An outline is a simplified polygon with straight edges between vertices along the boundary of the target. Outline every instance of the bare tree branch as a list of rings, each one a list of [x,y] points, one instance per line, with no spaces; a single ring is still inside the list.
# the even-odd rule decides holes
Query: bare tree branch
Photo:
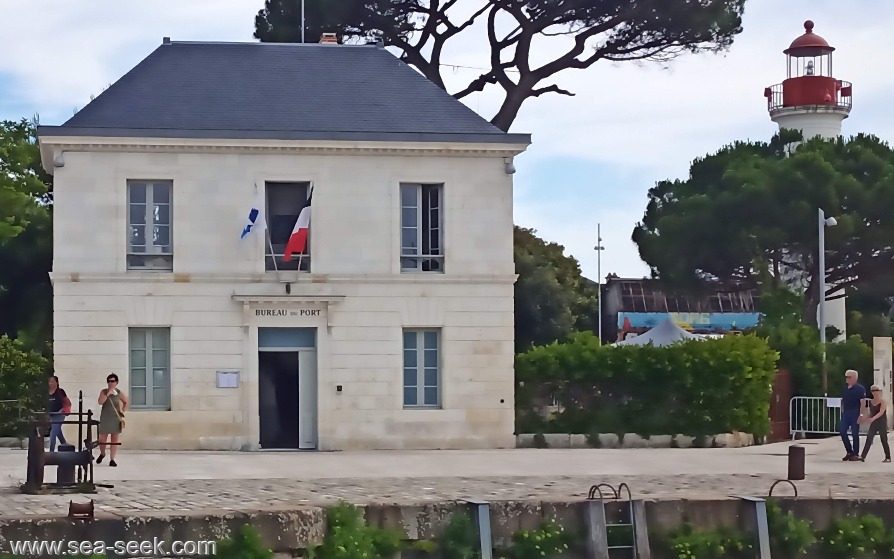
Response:
[[[557,93],[562,95],[571,96],[575,96],[575,94],[571,92],[561,88],[554,84],[552,85],[537,89],[533,89],[530,94],[531,97],[538,97],[546,93]]]

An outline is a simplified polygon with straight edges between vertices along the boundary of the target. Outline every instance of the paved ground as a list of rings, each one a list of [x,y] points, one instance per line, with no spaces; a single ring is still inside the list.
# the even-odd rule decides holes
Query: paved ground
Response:
[[[788,442],[742,449],[526,449],[495,451],[397,451],[306,453],[152,452],[122,451],[118,468],[96,465],[96,482],[112,484],[94,496],[99,510],[123,515],[197,512],[205,510],[252,510],[293,505],[330,503],[343,499],[356,503],[379,502],[420,502],[475,498],[487,500],[529,499],[548,500],[582,500],[593,483],[628,483],[635,496],[705,498],[735,495],[765,495],[773,481],[786,476]],[[801,495],[824,497],[894,497],[894,486],[891,482],[894,465],[882,463],[881,449],[875,449],[866,463],[841,463],[840,441],[803,441],[807,455],[807,480],[796,482]],[[15,487],[24,479],[26,451],[3,449],[0,456],[0,516],[66,515],[70,496],[30,496],[19,493]],[[791,494],[791,489],[781,485],[777,494]]]

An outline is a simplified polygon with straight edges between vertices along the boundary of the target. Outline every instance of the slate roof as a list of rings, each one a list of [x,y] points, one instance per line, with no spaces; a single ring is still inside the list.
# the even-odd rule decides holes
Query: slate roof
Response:
[[[174,42],[167,41],[61,126],[40,126],[41,136],[76,136],[308,140],[530,143],[530,134],[506,134],[378,45]]]

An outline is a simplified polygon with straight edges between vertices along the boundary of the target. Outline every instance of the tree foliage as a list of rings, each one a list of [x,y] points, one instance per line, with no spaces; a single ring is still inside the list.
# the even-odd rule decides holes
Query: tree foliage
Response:
[[[20,234],[36,215],[43,211],[39,203],[47,194],[47,175],[40,166],[39,149],[37,145],[33,124],[23,119],[19,121],[0,120],[0,244]]]
[[[550,432],[588,434],[609,433],[636,433],[643,436],[671,434],[704,435],[741,431],[761,436],[768,432],[771,388],[778,356],[765,341],[753,335],[729,336],[720,339],[686,341],[666,347],[601,346],[591,332],[574,333],[568,342],[534,348],[516,358],[517,392],[517,422],[520,432]],[[540,412],[552,403],[553,397],[559,401],[559,411],[546,420]]]
[[[15,404],[10,403],[0,404],[0,436],[21,436],[31,413],[44,410],[46,402],[46,378],[50,370],[49,361],[39,353],[28,350],[22,342],[5,336],[0,336],[0,400],[16,400]]]
[[[572,332],[592,329],[597,311],[596,289],[592,287],[582,275],[577,260],[564,254],[564,247],[558,244],[545,242],[537,236],[534,230],[515,226],[514,235],[514,255],[518,279],[515,286],[515,330],[517,351],[524,351],[535,345],[544,345],[557,341],[564,341]]]
[[[6,121],[0,122],[0,310],[0,335],[4,334],[24,340],[29,347],[47,351],[47,345],[52,335],[52,288],[48,276],[52,263],[52,232],[51,205],[52,177],[42,170],[35,124],[24,119],[18,122]]]
[[[803,286],[806,295],[801,318],[809,324],[816,324],[816,310],[819,300],[818,263],[818,207],[837,219],[838,225],[826,229],[826,296],[871,282],[894,278],[894,185],[894,150],[874,136],[859,135],[846,141],[814,139],[801,143],[787,156],[792,141],[800,139],[800,132],[786,131],[773,137],[769,143],[735,143],[692,163],[688,179],[662,181],[650,190],[647,210],[632,234],[641,256],[658,278],[680,285],[709,284],[752,288],[767,280],[776,285],[795,282]]]
[[[418,70],[441,88],[446,89],[442,73],[444,50],[449,40],[460,35],[485,36],[488,51],[481,74],[453,93],[459,100],[492,84],[504,89],[505,99],[491,123],[507,132],[526,99],[549,93],[572,95],[554,80],[565,69],[586,69],[601,60],[614,62],[636,60],[668,61],[683,53],[718,52],[727,49],[740,31],[745,0],[625,0],[608,2],[604,0],[481,0],[474,3],[451,0],[305,0],[305,42],[318,42],[323,32],[337,33],[341,40],[378,40],[401,51],[401,59]],[[301,42],[301,0],[267,0],[255,19],[255,37],[264,42]],[[544,49],[539,46],[546,39],[564,46],[552,58],[543,59]]]

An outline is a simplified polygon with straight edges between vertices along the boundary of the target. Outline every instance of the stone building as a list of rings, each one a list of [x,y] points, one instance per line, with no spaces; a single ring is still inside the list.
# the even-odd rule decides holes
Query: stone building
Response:
[[[236,449],[485,448],[514,446],[513,159],[530,145],[530,135],[503,133],[378,45],[214,43],[175,42],[166,38],[156,50],[62,125],[38,128],[43,165],[54,175],[54,346],[56,371],[69,394],[84,390],[85,404],[98,412],[96,399],[110,371],[118,374],[132,404],[123,438],[126,449]],[[299,214],[306,205],[313,210],[306,247],[289,260],[283,255]]]

